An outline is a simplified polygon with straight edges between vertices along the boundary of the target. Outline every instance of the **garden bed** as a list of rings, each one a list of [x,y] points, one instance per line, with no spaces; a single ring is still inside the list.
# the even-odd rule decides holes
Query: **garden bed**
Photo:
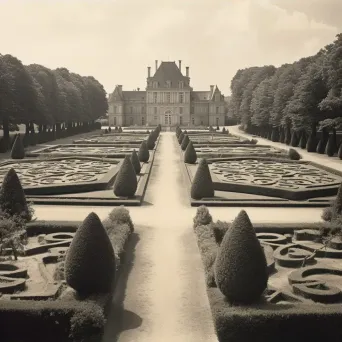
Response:
[[[209,168],[216,196],[199,200],[191,200],[191,206],[207,205],[212,206],[241,206],[318,207],[325,207],[333,200],[342,181],[342,174],[337,171],[312,162],[287,160],[279,158],[247,157],[218,158],[213,161],[208,160]],[[192,181],[196,172],[198,164],[190,164],[182,163],[182,169],[189,193],[191,188]]]
[[[142,141],[146,140],[148,136],[147,134],[128,134],[117,133],[113,134],[110,134],[94,135],[87,137],[83,139],[79,139],[72,142],[75,144],[107,144],[111,145],[112,144],[116,145],[120,144],[124,145],[131,144],[136,144],[140,145]]]
[[[101,295],[93,295],[84,300],[77,298],[74,290],[67,286],[64,280],[59,277],[62,271],[59,257],[65,253],[75,233],[81,222],[71,222],[38,221],[27,224],[27,230],[28,242],[24,250],[19,254],[18,261],[4,261],[0,263],[0,282],[3,295],[0,298],[0,318],[1,342],[24,341],[100,341],[105,323],[105,319],[113,293],[109,293]],[[114,223],[107,218],[103,223],[106,228],[111,228],[112,232],[109,236],[115,252],[117,273],[112,291],[114,291],[120,275],[125,254],[125,247],[131,233],[130,227],[126,224],[119,225],[115,222],[115,229],[113,234]],[[24,286],[20,288],[12,286],[20,282],[24,282]],[[13,330],[13,321],[21,328]]]
[[[268,287],[259,303],[246,306],[234,306],[228,303],[222,293],[216,286],[214,274],[214,265],[218,248],[223,236],[230,224],[218,223],[205,225],[200,225],[195,228],[195,232],[205,271],[208,295],[219,342],[245,342],[256,341],[260,342],[289,341],[320,341],[324,339],[328,341],[341,341],[342,304],[342,255],[341,240],[332,240],[325,249],[317,230],[322,224],[298,224],[284,225],[280,224],[254,225],[259,240],[264,249],[267,261],[269,277]]]

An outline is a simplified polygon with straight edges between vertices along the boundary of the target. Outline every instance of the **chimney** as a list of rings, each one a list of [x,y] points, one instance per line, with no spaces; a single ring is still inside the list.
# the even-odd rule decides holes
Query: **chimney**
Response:
[[[155,71],[157,71],[158,67],[158,60],[155,60]]]
[[[180,59],[179,61],[179,69],[181,72],[181,65],[182,61]]]
[[[214,89],[214,85],[210,85],[210,89],[211,93],[212,93]]]
[[[140,88],[137,88],[137,91],[140,91]]]
[[[148,69],[148,78],[152,77],[151,76],[151,67],[146,68]]]
[[[189,77],[189,68],[187,65],[186,70],[186,77]]]

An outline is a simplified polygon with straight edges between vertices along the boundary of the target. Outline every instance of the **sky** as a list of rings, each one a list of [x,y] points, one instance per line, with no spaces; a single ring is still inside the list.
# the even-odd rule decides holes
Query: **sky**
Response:
[[[175,61],[182,60],[182,72],[188,66],[193,90],[209,90],[210,84],[216,84],[226,96],[230,94],[230,83],[238,69],[272,64],[278,66],[284,63],[290,63],[303,57],[313,55],[326,45],[334,41],[336,34],[342,31],[342,0],[155,0],[0,0],[0,54],[13,54],[25,64],[37,63],[50,68],[65,67],[70,71],[85,76],[93,76],[102,83],[107,93],[111,93],[117,84],[123,85],[123,90],[142,89],[146,88],[147,66],[151,66],[152,74],[155,70],[155,61]]]

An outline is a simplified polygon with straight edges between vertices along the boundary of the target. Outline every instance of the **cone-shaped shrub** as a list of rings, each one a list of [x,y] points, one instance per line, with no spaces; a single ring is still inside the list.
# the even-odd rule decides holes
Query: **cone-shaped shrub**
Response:
[[[338,151],[338,158],[342,160],[342,143],[341,141]]]
[[[239,304],[251,304],[259,299],[267,286],[268,276],[267,264],[264,252],[257,237],[254,229],[246,212],[242,210],[234,221],[231,227],[224,236],[217,253],[217,257],[214,266],[214,273],[217,286],[222,293],[230,303]]]
[[[118,131],[118,133],[122,133],[122,128],[123,127],[119,126]]]
[[[104,134],[107,134],[108,132],[108,130],[106,128],[104,131]]]
[[[182,141],[184,137],[184,132],[181,132],[178,138],[179,145],[180,144],[181,144]]]
[[[225,127],[222,128],[222,133],[225,133],[226,131]]]
[[[189,135],[184,135],[184,137],[181,144],[181,148],[184,152],[185,151],[190,141],[189,137],[187,136]]]
[[[316,134],[315,132],[311,132],[307,141],[306,148],[307,152],[314,153],[312,152],[316,152],[317,143]]]
[[[291,141],[291,131],[289,126],[287,126],[285,130],[285,136],[284,141],[286,145],[289,145]]]
[[[147,145],[148,150],[153,150],[155,146],[155,139],[153,135],[153,132],[151,132],[147,139],[146,143]]]
[[[11,150],[12,150],[14,143],[17,137],[18,133],[17,133],[11,138],[10,136],[10,146],[9,146]]]
[[[280,129],[280,134],[279,141],[280,143],[284,143],[285,141],[285,137],[284,130],[281,126]]]
[[[336,144],[333,133],[332,135],[331,133],[329,136],[329,138],[325,149],[325,153],[330,157],[331,157],[335,154],[336,150]]]
[[[326,142],[324,138],[323,137],[319,140],[316,150],[316,152],[320,154],[324,154],[325,150]]]
[[[275,126],[272,130],[271,139],[272,142],[278,142],[279,138],[278,131],[276,127]]]
[[[85,297],[95,294],[110,293],[112,289],[115,278],[115,256],[113,248],[109,238],[98,216],[92,212],[86,218],[77,230],[68,250],[66,254],[64,269],[66,283],[77,292],[80,296]]]
[[[298,147],[299,140],[298,137],[297,133],[294,131],[293,130],[291,137],[290,145],[293,147]]]
[[[184,155],[184,162],[187,163],[191,164],[195,164],[197,159],[197,154],[195,150],[191,141],[190,140],[186,148]]]
[[[137,175],[138,174],[139,174],[141,170],[141,165],[137,154],[135,150],[136,149],[134,149],[130,157],[130,159],[134,168],[134,169]]]
[[[114,182],[114,194],[119,197],[133,197],[137,189],[137,179],[135,170],[129,156],[126,155],[122,163]]]
[[[184,135],[186,135],[188,134],[187,130],[184,130],[183,134],[184,132]]]
[[[177,139],[178,139],[182,132],[182,131],[180,128],[176,133]]]
[[[337,194],[332,206],[331,217],[331,221],[333,221],[337,219],[338,217],[342,215],[342,183],[341,183]]]
[[[108,132],[111,132],[111,126],[108,127]]]
[[[267,131],[266,139],[267,138],[269,140],[271,140],[272,132],[271,131]]]
[[[140,162],[148,162],[149,158],[149,152],[146,141],[143,141],[140,145],[138,153],[138,158]]]
[[[299,143],[299,147],[303,149],[307,148],[306,147],[307,141],[306,134],[305,130],[302,130],[300,139]]]
[[[32,217],[28,207],[25,194],[20,181],[15,171],[12,167],[7,173],[4,178],[0,190],[0,206],[2,210],[12,216],[16,215],[20,215],[24,220],[31,221]]]
[[[208,165],[205,159],[201,159],[198,166],[195,176],[194,176],[191,188],[191,197],[196,200],[198,200],[205,197],[214,197],[214,188]]]
[[[14,159],[24,159],[25,157],[25,152],[22,140],[20,134],[17,134],[17,136],[14,142],[11,152],[11,158]]]

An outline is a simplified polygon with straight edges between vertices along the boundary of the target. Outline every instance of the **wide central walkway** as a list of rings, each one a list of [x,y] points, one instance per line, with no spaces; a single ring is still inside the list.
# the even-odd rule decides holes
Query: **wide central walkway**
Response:
[[[123,305],[124,309],[121,325],[123,330],[120,335],[119,342],[158,342],[163,341],[178,342],[206,342],[217,341],[214,329],[205,286],[204,273],[197,245],[186,210],[182,186],[182,179],[179,166],[180,160],[173,134],[167,133],[162,135],[155,158],[153,169],[145,200],[154,206],[144,207],[144,215],[143,226],[138,226],[136,230],[139,238],[135,251],[134,264],[128,277]],[[112,342],[115,334],[111,328],[111,322],[117,323],[119,311],[113,310],[108,320],[108,328],[105,334],[104,342]],[[135,324],[131,321],[140,322]]]

